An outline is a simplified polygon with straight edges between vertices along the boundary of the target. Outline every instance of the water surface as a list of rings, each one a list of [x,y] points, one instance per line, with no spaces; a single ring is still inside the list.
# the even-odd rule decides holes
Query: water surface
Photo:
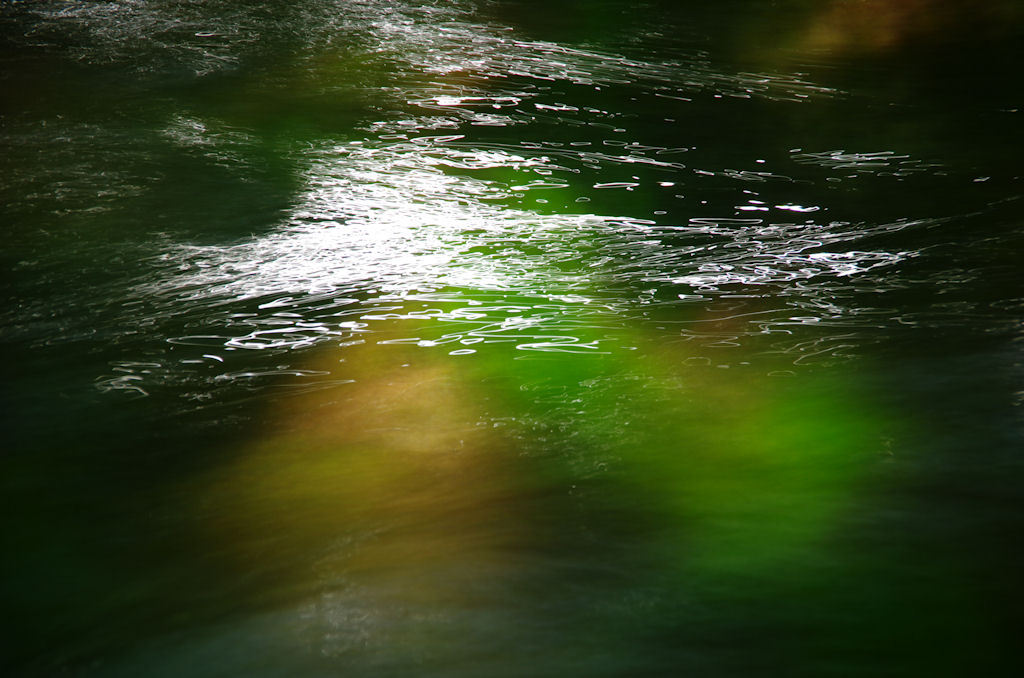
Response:
[[[0,3],[3,267],[4,569],[6,672],[26,676],[243,676],[1000,675],[1013,670],[1020,603],[1022,253],[1019,78],[1022,17],[1016,3],[927,2],[729,3],[315,1],[286,3],[132,1]]]

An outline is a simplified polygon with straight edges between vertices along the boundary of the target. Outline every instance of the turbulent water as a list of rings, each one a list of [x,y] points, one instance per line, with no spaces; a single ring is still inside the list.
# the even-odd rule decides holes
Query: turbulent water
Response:
[[[1010,675],[1021,606],[1022,357],[1024,318],[1020,76],[1024,15],[1017,3],[911,0],[724,2],[313,0],[290,2],[24,0],[0,3],[0,159],[3,410],[5,674],[23,676],[729,676]]]

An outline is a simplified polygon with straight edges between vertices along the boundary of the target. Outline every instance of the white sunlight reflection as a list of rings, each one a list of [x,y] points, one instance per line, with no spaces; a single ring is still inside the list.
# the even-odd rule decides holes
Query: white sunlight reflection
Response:
[[[882,266],[890,266],[914,253],[854,249],[864,236],[922,225],[911,221],[872,226],[844,223],[772,223],[762,219],[694,218],[685,224],[661,224],[645,219],[591,214],[543,214],[502,205],[512,192],[542,185],[551,190],[573,190],[549,174],[557,167],[548,156],[528,157],[503,148],[474,149],[455,134],[331,144],[310,151],[304,196],[280,229],[265,236],[227,246],[186,246],[165,255],[181,274],[157,283],[157,294],[179,308],[181,304],[213,307],[254,301],[259,308],[210,334],[170,338],[172,344],[231,349],[287,349],[308,347],[324,341],[360,341],[377,329],[394,330],[396,320],[434,320],[429,327],[415,322],[416,335],[379,337],[375,341],[445,348],[457,355],[477,350],[476,343],[514,342],[521,350],[593,352],[606,348],[593,341],[594,329],[623,327],[645,302],[639,286],[691,293],[698,305],[742,287],[751,295],[771,295],[812,313],[834,307],[830,283]],[[505,179],[485,180],[452,173],[469,169],[492,169]],[[120,374],[113,387],[140,389],[143,385]]]
[[[573,255],[573,244],[585,232],[596,227],[642,225],[628,218],[591,215],[546,215],[490,204],[508,197],[508,189],[500,184],[446,174],[441,164],[517,170],[543,165],[543,161],[492,150],[478,152],[455,149],[438,154],[446,138],[420,138],[413,141],[391,144],[360,142],[326,147],[312,154],[305,195],[282,229],[267,236],[230,246],[188,247],[167,256],[184,261],[189,273],[179,281],[181,292],[200,298],[240,299],[278,294],[323,294],[361,283],[379,293],[402,294],[457,286],[482,291],[531,289],[546,297],[583,293],[590,285],[579,276],[560,272],[551,265],[565,255]],[[536,256],[523,255],[520,248],[528,246]]]
[[[815,311],[832,303],[828,280],[900,261],[908,253],[858,250],[853,245],[869,231],[899,230],[916,224],[785,223],[729,217],[662,223],[634,215],[546,214],[510,205],[525,191],[552,192],[569,204],[584,189],[631,190],[641,185],[624,181],[573,187],[579,172],[637,165],[654,168],[680,183],[710,172],[680,163],[688,149],[653,146],[608,137],[619,113],[565,106],[549,83],[602,87],[626,84],[654,97],[669,90],[727,92],[732,88],[767,98],[829,93],[781,76],[736,77],[715,72],[700,54],[687,63],[656,64],[549,43],[519,40],[503,27],[471,23],[468,9],[456,3],[442,10],[366,0],[345,11],[345,30],[366,37],[367,49],[411,78],[382,82],[379,95],[404,112],[366,123],[353,139],[326,139],[293,151],[304,168],[298,200],[274,231],[239,242],[215,245],[172,244],[158,262],[156,275],[135,290],[160,315],[191,314],[204,331],[167,340],[202,350],[182,360],[199,362],[218,349],[289,350],[328,341],[351,342],[400,318],[434,318],[432,335],[382,338],[467,352],[475,342],[513,341],[524,350],[596,350],[592,331],[636,321],[661,288],[671,300],[692,295],[698,305],[743,285],[753,296],[790,296],[792,304]],[[252,142],[241,131],[210,117],[177,114],[169,118],[166,137],[231,165],[235,147]],[[591,139],[559,148],[531,139],[521,128],[553,123],[581,125]],[[501,143],[470,131],[497,125],[518,125],[517,144]],[[154,377],[129,370],[99,387],[143,389]],[[713,172],[728,181],[793,181],[768,172]],[[780,203],[775,214],[794,219],[821,207]],[[326,87],[345,73],[327,69],[319,86]],[[744,207],[766,210],[754,200]]]

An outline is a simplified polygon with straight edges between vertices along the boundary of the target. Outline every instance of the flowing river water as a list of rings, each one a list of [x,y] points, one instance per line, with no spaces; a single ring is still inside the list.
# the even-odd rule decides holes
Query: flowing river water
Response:
[[[3,525],[4,674],[20,676],[996,676],[1018,672],[1022,604],[1024,275],[1021,78],[1024,13],[1018,3],[915,0],[742,1],[302,0],[295,2],[26,0],[0,3],[0,157]]]

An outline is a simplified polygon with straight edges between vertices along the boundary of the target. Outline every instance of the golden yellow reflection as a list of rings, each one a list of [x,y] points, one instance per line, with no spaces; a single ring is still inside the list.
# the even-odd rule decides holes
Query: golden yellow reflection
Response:
[[[462,606],[475,586],[502,589],[548,542],[562,499],[578,483],[602,474],[602,494],[590,500],[658,531],[646,546],[661,568],[689,577],[789,579],[819,558],[855,506],[866,474],[884,461],[886,436],[892,427],[853,380],[837,369],[816,376],[800,375],[791,356],[743,356],[753,360],[722,365],[681,345],[655,347],[636,332],[629,336],[637,351],[610,351],[600,355],[545,354],[524,361],[513,347],[456,357],[434,348],[376,342],[325,350],[309,365],[345,384],[279,400],[263,432],[234,452],[232,460],[204,480],[206,528],[230,560],[246,565],[257,559],[304,595],[315,595],[324,581],[336,581],[387,608]],[[528,421],[555,435],[528,434]]]
[[[507,506],[518,481],[508,446],[482,414],[486,394],[479,384],[458,377],[457,367],[415,347],[370,344],[326,353],[316,364],[351,382],[337,388],[315,392],[282,401],[266,430],[237,452],[236,458],[204,481],[211,508],[207,527],[233,559],[259,558],[288,579],[311,577],[314,565],[321,570],[329,562],[329,579],[340,577],[361,591],[373,590],[402,605],[434,604],[458,595],[461,580],[466,571],[489,578],[502,569],[526,527],[523,519]]]
[[[826,50],[837,54],[882,52],[917,43],[940,43],[957,36],[980,40],[985,34],[1000,30],[1001,22],[1013,16],[1020,9],[1008,2],[975,3],[967,0],[833,0],[821,4],[804,32],[800,47],[815,50]]]

